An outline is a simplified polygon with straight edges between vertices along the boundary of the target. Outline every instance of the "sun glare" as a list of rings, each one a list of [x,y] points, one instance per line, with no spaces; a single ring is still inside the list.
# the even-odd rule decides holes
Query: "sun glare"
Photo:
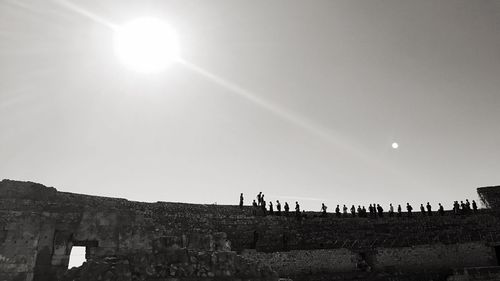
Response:
[[[166,23],[158,19],[150,18],[140,18],[116,28],[114,38],[114,46],[116,54],[120,61],[128,68],[135,71],[143,73],[150,73],[162,71],[179,59],[179,46],[176,33],[174,29]]]

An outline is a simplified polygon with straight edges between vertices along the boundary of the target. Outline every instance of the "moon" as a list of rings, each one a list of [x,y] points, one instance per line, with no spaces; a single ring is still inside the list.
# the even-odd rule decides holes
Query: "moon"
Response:
[[[180,59],[180,50],[176,31],[172,27],[162,20],[154,18],[140,18],[115,28],[114,41],[114,48],[116,55],[121,63],[131,70],[142,73],[152,73],[164,70]]]

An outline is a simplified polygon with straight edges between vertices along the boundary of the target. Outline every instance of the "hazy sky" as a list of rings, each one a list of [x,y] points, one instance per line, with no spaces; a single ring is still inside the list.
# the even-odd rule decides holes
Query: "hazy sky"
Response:
[[[94,0],[90,1],[34,0],[0,0],[0,178],[36,181],[63,191],[118,197],[141,201],[176,201],[202,203],[237,204],[240,191],[249,200],[262,190],[268,199],[293,202],[298,199],[307,210],[319,210],[322,201],[333,211],[335,204],[406,203],[442,202],[448,208],[453,200],[476,199],[475,187],[500,184],[500,1],[476,0],[391,0],[297,1],[293,0],[155,1]],[[160,73],[142,74],[126,69],[116,58],[113,48],[113,31],[98,19],[119,25],[141,17],[158,17],[177,29],[183,59],[191,65],[177,64]],[[401,145],[397,151],[391,148],[392,141]]]

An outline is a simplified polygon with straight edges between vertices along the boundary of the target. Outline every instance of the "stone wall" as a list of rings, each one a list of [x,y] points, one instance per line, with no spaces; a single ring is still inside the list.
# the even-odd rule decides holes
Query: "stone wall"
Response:
[[[472,267],[492,265],[497,265],[495,253],[492,247],[481,242],[465,242],[467,243],[445,245],[440,243],[425,245],[420,245],[411,247],[393,248],[377,248],[373,265],[375,270],[388,270],[396,268],[400,270],[423,270]]]
[[[376,248],[362,251],[342,249],[294,250],[286,252],[263,253],[255,252],[246,252],[244,256],[269,265],[281,276],[293,278],[326,273],[341,273],[361,271],[369,271],[391,272],[406,271],[410,272],[429,271],[441,272],[456,268],[484,266],[497,264],[494,250],[483,242],[467,242],[460,244],[444,244],[440,243],[408,247]]]
[[[370,268],[377,271],[387,271],[394,267],[412,270],[474,266],[489,266],[497,263],[492,246],[500,243],[500,220],[495,210],[484,210],[472,215],[421,216],[417,214],[410,218],[386,217],[378,219],[324,217],[317,213],[308,213],[306,218],[253,215],[253,207],[243,207],[159,202],[155,203],[144,203],[118,199],[60,192],[39,184],[4,180],[0,184],[0,280],[56,280],[66,272],[72,245],[86,246],[88,259],[99,260],[108,257],[126,257],[136,253],[153,254],[159,243],[170,243],[174,236],[180,248],[203,251],[231,251],[241,252],[247,249],[254,249],[251,259],[272,265],[273,269],[284,274],[292,272],[296,275],[327,272],[362,272]]]
[[[359,263],[361,260],[359,253],[346,249],[319,249],[317,250],[294,250],[286,252],[275,252],[271,253],[253,252],[246,252],[243,256],[270,265],[280,276],[292,278],[296,276],[317,274],[326,273],[359,271]]]
[[[459,270],[455,270],[453,275],[448,278],[447,281],[496,281],[500,280],[500,266],[491,266],[489,267],[480,267],[464,268]]]
[[[188,238],[172,236],[153,241],[153,251],[138,251],[124,255],[98,256],[87,262],[82,267],[71,269],[58,279],[65,281],[88,280],[115,281],[152,280],[177,280],[181,279],[188,280],[211,279],[218,280],[231,278],[235,279],[253,281],[277,281],[277,275],[268,265],[254,260],[245,258],[230,250],[225,243],[219,243],[218,239],[224,239],[224,234],[217,237],[210,235],[192,235]]]
[[[487,187],[481,187],[477,189],[480,198],[484,205],[490,208],[499,210],[500,208],[500,186],[489,186]]]

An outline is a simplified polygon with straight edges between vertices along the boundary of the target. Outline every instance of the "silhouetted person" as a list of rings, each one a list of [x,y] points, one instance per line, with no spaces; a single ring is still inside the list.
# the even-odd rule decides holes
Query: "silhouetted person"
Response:
[[[472,201],[472,206],[474,213],[476,213],[478,209],[477,202],[476,204],[475,200]]]
[[[394,208],[392,204],[393,203],[390,203],[389,210],[389,217],[393,217],[394,215]]]
[[[279,216],[281,216],[281,205],[279,201],[280,200],[276,200],[276,204],[277,214]]]
[[[296,201],[295,212],[297,217],[300,217],[300,206],[298,202],[299,201]]]
[[[408,202],[406,208],[407,209],[408,217],[411,217],[412,216],[412,212],[413,208]]]
[[[441,216],[443,216],[445,213],[444,208],[441,203],[439,203],[439,207],[438,211]]]
[[[264,215],[268,214],[267,213],[266,207],[266,203],[264,199],[261,197],[261,210],[262,210]]]
[[[258,207],[257,203],[254,198],[252,205],[253,206],[252,213],[254,215],[256,215],[257,211],[255,211],[259,208]]]
[[[402,209],[400,204],[398,204],[397,212],[398,212],[397,216],[400,217],[402,217]]]
[[[351,210],[352,217],[355,217],[356,215],[356,210],[354,205],[352,205]]]
[[[348,209],[344,203],[343,208],[343,214],[346,218],[347,217],[348,211]]]
[[[322,216],[326,216],[327,215],[326,210],[327,210],[327,206],[323,203],[322,204],[321,210],[322,212]]]
[[[361,210],[362,217],[365,217],[366,219],[367,215],[367,211],[364,205]]]
[[[379,217],[383,217],[383,209],[378,203],[377,206],[376,206]]]
[[[424,206],[423,205],[422,203],[420,207],[421,215],[424,216],[426,215]]]
[[[466,203],[462,201],[461,202],[460,204],[462,211],[461,213],[463,214],[467,214],[468,212],[468,208]]]
[[[269,211],[270,215],[273,215],[273,211],[274,213],[273,209],[273,205],[271,201],[269,203]]]
[[[338,204],[335,210],[337,217],[341,217],[341,214],[339,205]]]
[[[429,202],[427,202],[426,207],[428,215],[428,216],[432,216],[432,208]]]
[[[470,213],[471,209],[471,205],[468,199],[467,198],[465,204],[467,211],[467,213]]]
[[[242,208],[243,208],[243,203],[244,199],[243,194],[242,192],[240,195],[239,207]]]
[[[356,211],[358,215],[358,217],[363,217],[363,215],[362,210],[360,205],[359,204],[356,210]]]
[[[266,207],[266,203],[264,198],[264,194],[262,194],[261,197],[261,206],[262,204],[265,208]]]
[[[260,193],[257,195],[257,201],[259,206],[261,206],[262,200],[262,192],[258,192]]]
[[[459,201],[454,201],[453,208],[454,214],[457,215],[459,214],[460,210],[460,206],[458,202]]]
[[[288,216],[289,212],[289,206],[287,202],[285,202],[284,206],[285,216]]]
[[[374,215],[373,216],[374,212],[374,208],[371,203],[368,208],[369,209],[370,217],[373,217]]]

